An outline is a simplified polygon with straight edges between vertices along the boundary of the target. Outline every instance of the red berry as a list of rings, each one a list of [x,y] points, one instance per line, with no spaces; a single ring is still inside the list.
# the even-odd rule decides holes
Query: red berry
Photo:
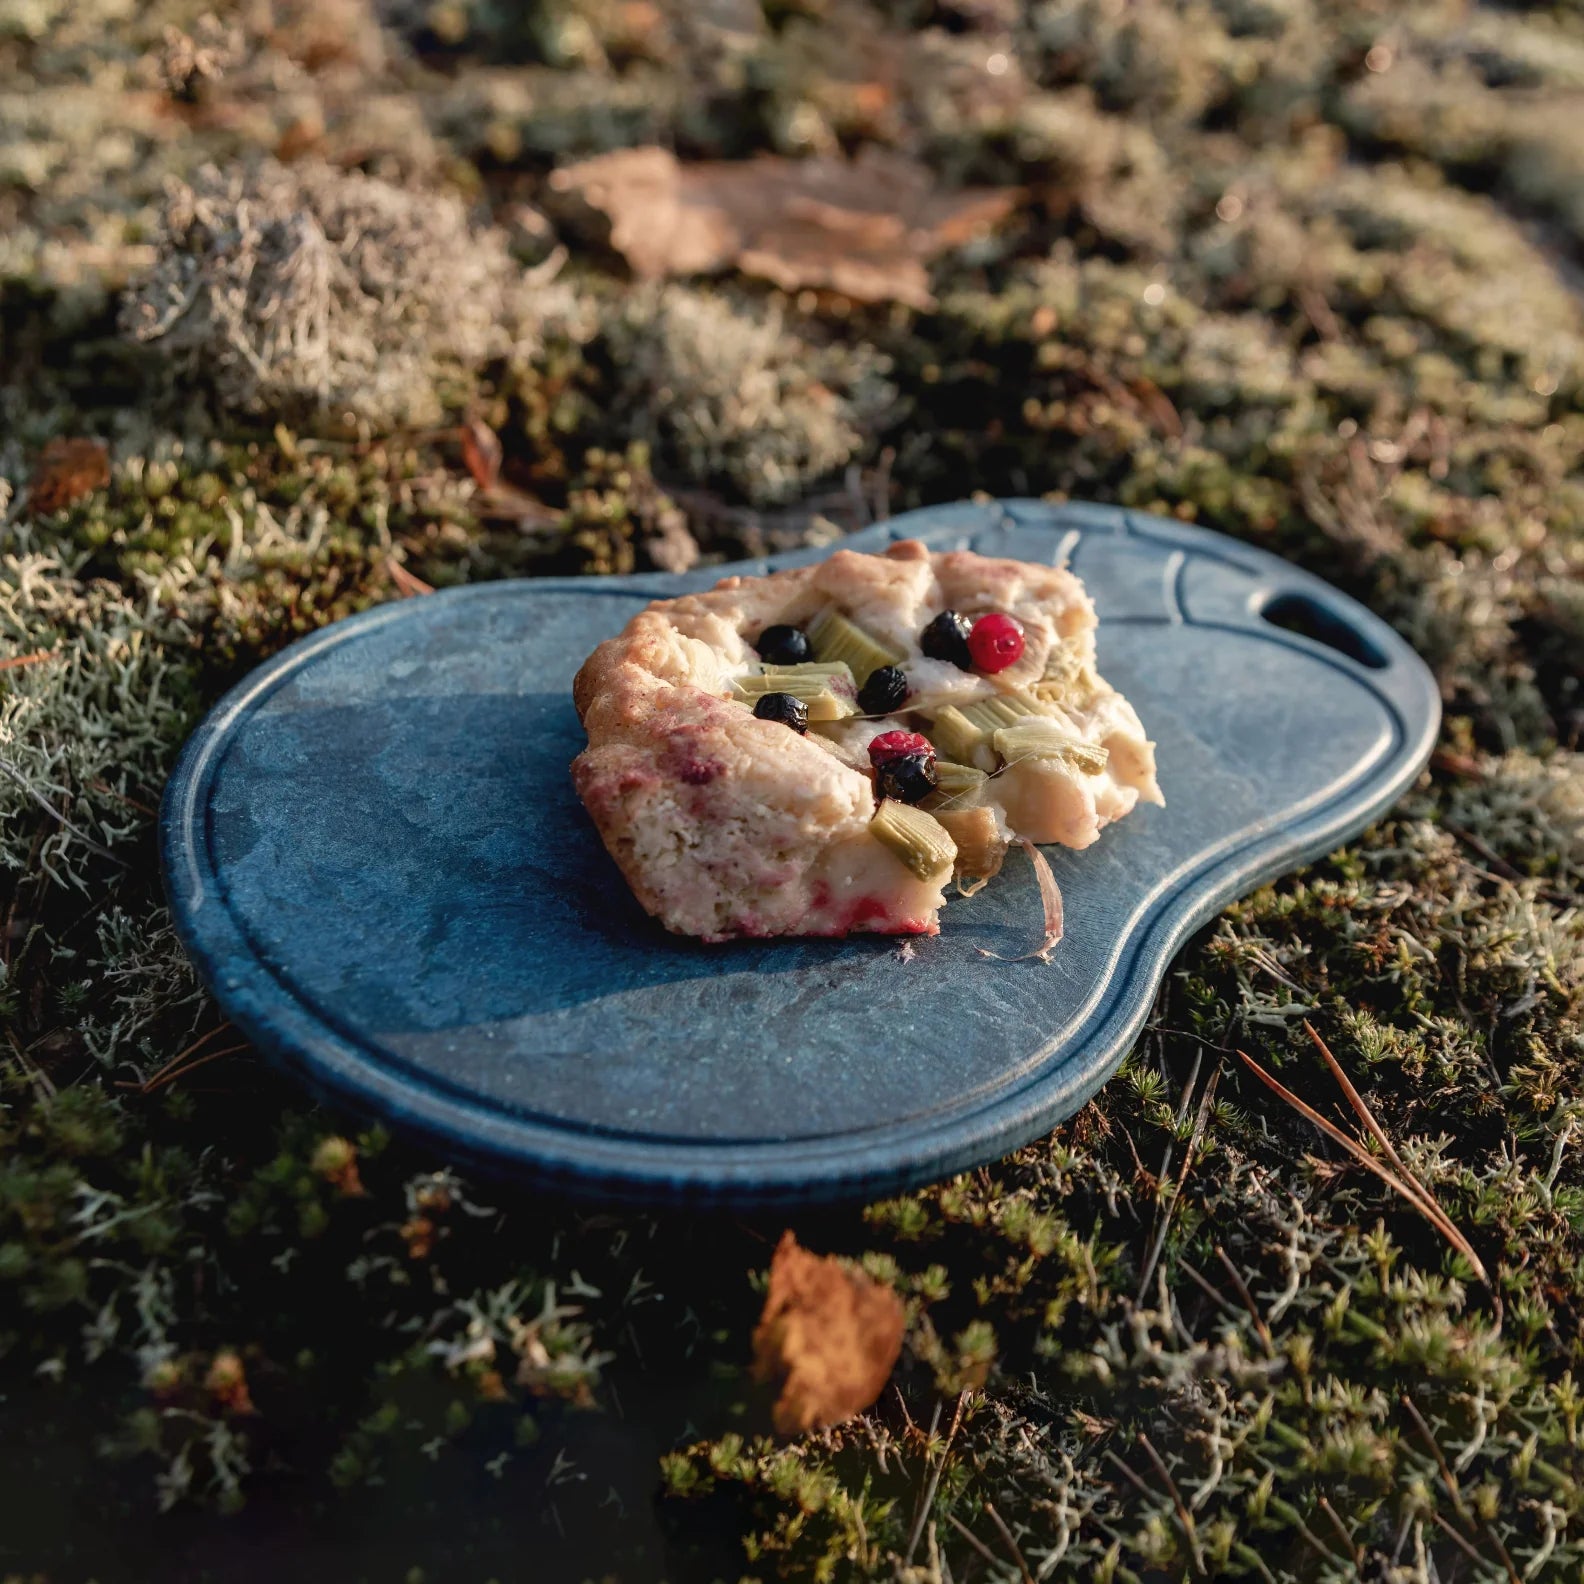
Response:
[[[878,735],[869,742],[869,754],[872,766],[878,767],[890,760],[905,756],[922,755],[933,761],[936,755],[936,750],[929,740],[920,734],[901,730],[893,730]]]
[[[968,648],[975,668],[989,674],[998,673],[1015,663],[1024,653],[1024,638],[1021,626],[1011,617],[997,611],[979,617],[968,636]]]

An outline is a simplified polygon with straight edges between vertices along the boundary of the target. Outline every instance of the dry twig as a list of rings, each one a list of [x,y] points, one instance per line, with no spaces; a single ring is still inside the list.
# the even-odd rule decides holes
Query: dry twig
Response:
[[[1019,1571],[1024,1584],[1032,1584],[1032,1577],[1026,1561],[1012,1533],[992,1503],[987,1498],[983,1504],[984,1509],[996,1527]]]
[[[1169,1470],[1146,1434],[1140,1432],[1138,1442],[1166,1487],[1180,1523],[1188,1540],[1196,1572],[1202,1576],[1205,1572],[1205,1565],[1194,1520]]]
[[[1520,1579],[1509,1553],[1500,1538],[1488,1523],[1475,1518],[1464,1501],[1456,1478],[1429,1425],[1410,1396],[1404,1392],[1400,1399],[1430,1451],[1459,1518],[1472,1529],[1477,1528],[1488,1538],[1498,1554],[1511,1584],[1520,1584]],[[1450,1534],[1456,1534],[1436,1515],[1432,1514]],[[1488,1559],[1476,1558],[1482,1563]]]
[[[933,1502],[952,1442],[960,1425],[963,1411],[969,1392],[965,1390],[960,1393],[951,1424],[939,1458],[921,1495],[910,1534],[905,1560],[910,1564],[923,1530],[925,1521]],[[929,1435],[933,1436],[939,1417],[939,1404],[937,1401]]]

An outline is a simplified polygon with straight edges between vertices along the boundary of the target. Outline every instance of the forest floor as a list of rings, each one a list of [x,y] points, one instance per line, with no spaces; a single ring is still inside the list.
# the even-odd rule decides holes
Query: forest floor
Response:
[[[601,0],[521,9],[478,0],[259,0],[207,19],[196,0],[0,0],[0,1580],[947,1579],[1551,1579],[1584,1566],[1584,307],[1584,9],[1353,0]],[[227,686],[303,631],[426,585],[547,572],[671,568],[816,543],[911,506],[980,494],[1114,501],[1218,528],[1327,576],[1392,622],[1436,670],[1446,719],[1432,767],[1398,808],[1352,844],[1229,909],[1183,951],[1123,1072],[1076,1118],[1000,1163],[868,1208],[792,1218],[806,1246],[851,1257],[906,1300],[904,1359],[876,1407],[837,1429],[781,1441],[747,1363],[770,1250],[786,1221],[594,1213],[460,1175],[431,1151],[348,1124],[256,1059],[193,979],[162,901],[153,832],[162,786],[185,735]],[[1361,1131],[1303,1022],[1322,1035],[1393,1148],[1467,1244],[1249,1075],[1240,1048],[1342,1129]],[[748,237],[708,252],[664,195],[672,180]],[[759,212],[715,162],[757,157],[776,202]],[[658,146],[659,187],[584,159]],[[821,171],[862,219],[819,206]]]

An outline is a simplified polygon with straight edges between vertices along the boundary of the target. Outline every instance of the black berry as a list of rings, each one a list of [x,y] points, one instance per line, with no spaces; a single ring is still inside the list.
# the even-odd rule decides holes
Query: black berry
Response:
[[[767,627],[760,635],[755,646],[762,660],[775,665],[801,664],[810,660],[812,651],[807,635],[798,628],[783,623]]]
[[[885,760],[875,770],[875,785],[878,796],[910,804],[917,803],[936,788],[937,776],[933,757],[922,754],[909,754]]]
[[[808,719],[807,705],[793,695],[781,692],[771,692],[761,695],[755,702],[753,712],[757,718],[778,722],[801,734],[806,734]]]
[[[857,696],[861,713],[872,716],[888,714],[900,708],[905,700],[908,692],[908,683],[904,672],[897,666],[883,666],[871,672]]]
[[[920,641],[923,654],[930,658],[948,661],[964,671],[971,670],[973,664],[968,640],[973,624],[969,619],[952,610],[940,612],[923,630]]]

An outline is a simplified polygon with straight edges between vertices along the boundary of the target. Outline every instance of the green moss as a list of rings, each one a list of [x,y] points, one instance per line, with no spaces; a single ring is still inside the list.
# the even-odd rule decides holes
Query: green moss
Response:
[[[44,654],[0,680],[0,1397],[31,1430],[28,1461],[7,1460],[6,1566],[59,1572],[58,1490],[166,1556],[174,1506],[224,1548],[239,1504],[287,1519],[313,1574],[341,1517],[379,1536],[369,1576],[518,1576],[524,1557],[573,1577],[1280,1579],[1408,1574],[1571,1578],[1582,1564],[1584,1368],[1584,764],[1584,483],[1584,316],[1561,252],[1579,230],[1577,7],[1515,13],[1274,3],[974,6],[832,0],[827,6],[565,7],[285,7],[172,103],[166,22],[203,44],[192,7],[28,7],[0,31],[0,221],[0,659]],[[322,1114],[256,1060],[198,987],[160,905],[151,831],[163,779],[188,728],[230,682],[296,635],[424,581],[645,568],[824,542],[877,511],[978,492],[1088,497],[1181,515],[1262,544],[1340,582],[1395,622],[1435,666],[1448,705],[1440,756],[1398,810],[1345,849],[1234,906],[1186,948],[1124,1073],[1071,1123],[979,1173],[797,1226],[903,1295],[908,1336],[894,1384],[860,1420],[782,1445],[746,1367],[774,1224],[595,1214],[462,1178],[429,1151]],[[231,418],[209,401],[217,370],[130,352],[113,334],[122,291],[157,262],[216,265],[208,237],[159,242],[161,178],[282,150],[307,163],[282,187],[331,210],[360,184],[321,165],[447,196],[445,236],[485,239],[488,269],[460,355],[418,309],[455,275],[430,252],[393,297],[430,428],[397,427],[387,387],[349,430],[302,410],[303,382],[271,364]],[[517,274],[553,257],[549,163],[642,139],[700,158],[897,146],[958,182],[1019,183],[1027,200],[996,236],[941,258],[927,314],[721,285],[634,289],[610,257],[579,246],[556,280]],[[1413,1208],[1250,1080],[1231,1052],[1243,1048],[1344,1126],[1352,1119],[1297,1023],[1320,1028],[1396,1147],[1474,1244],[1490,1288]],[[33,460],[54,434],[104,436],[111,484],[45,519],[26,505]],[[502,442],[495,481],[456,426],[473,417]],[[518,285],[547,312],[500,341]],[[455,1552],[435,1540],[459,1502],[478,1519]],[[127,1576],[116,1556],[82,1553],[83,1574]]]

